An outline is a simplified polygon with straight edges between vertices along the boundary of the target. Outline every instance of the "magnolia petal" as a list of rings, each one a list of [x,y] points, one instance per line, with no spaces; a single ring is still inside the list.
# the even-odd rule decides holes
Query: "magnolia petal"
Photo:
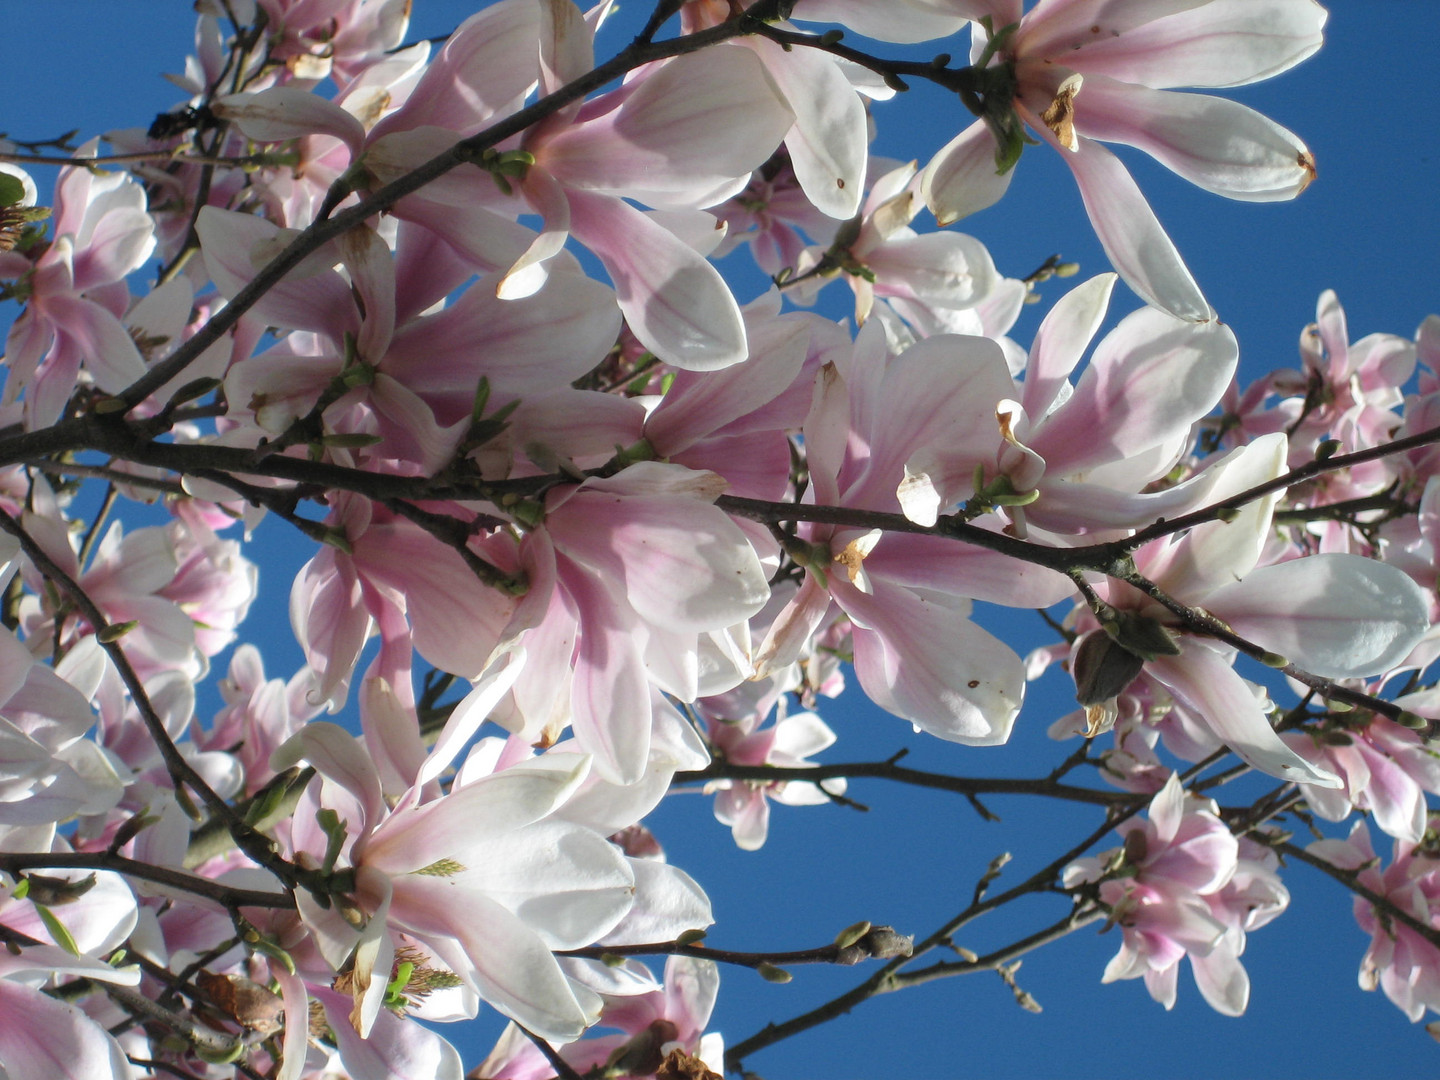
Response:
[[[811,325],[801,318],[785,317],[746,320],[751,355],[747,362],[714,372],[678,372],[660,404],[646,419],[645,435],[662,457],[671,457],[716,431],[732,424],[748,425],[755,413],[774,400],[794,383],[804,364],[811,337]]]
[[[632,858],[627,860],[634,876],[635,902],[624,918],[600,940],[599,944],[633,944],[672,941],[685,931],[709,927],[715,921],[710,901],[698,883],[680,868],[654,860]]]
[[[442,311],[422,318],[399,330],[384,360],[383,368],[427,401],[444,394],[463,400],[467,419],[481,375],[489,381],[493,393],[530,398],[572,381],[598,365],[620,331],[621,318],[612,289],[581,274],[551,266],[544,289],[525,299],[501,299],[482,285],[471,288]]]
[[[338,343],[346,334],[359,335],[359,317],[349,285],[330,268],[336,260],[334,248],[325,247],[305,260],[264,293],[250,309],[249,316],[271,326],[322,332]],[[294,235],[258,217],[203,206],[195,224],[207,270],[220,293],[230,300],[279,254]]]
[[[929,162],[920,178],[920,191],[925,204],[942,228],[995,204],[1005,195],[1014,173],[1014,168],[999,172],[995,160],[997,146],[993,135],[984,122],[976,121],[943,147]]]
[[[326,550],[308,562],[297,577],[292,587],[290,610],[292,629],[310,665],[320,676],[320,684],[312,693],[313,704],[327,703],[331,711],[337,711],[344,703],[352,673],[372,626],[372,620],[364,606],[360,585],[353,572],[341,572],[333,553]]]
[[[416,932],[439,932],[456,939],[473,966],[468,973],[478,987],[481,997],[501,1012],[534,1033],[552,1041],[567,1041],[578,1037],[587,1026],[587,1018],[553,955],[536,934],[516,915],[485,895],[467,891],[460,900],[441,907],[414,910],[405,920]],[[397,908],[401,883],[408,887],[411,880],[397,880]]]
[[[1215,194],[1243,201],[1274,201],[1295,198],[1315,177],[1314,161],[1304,144],[1292,133],[1245,105],[1212,96],[1150,89],[1087,74],[1083,93],[1076,97],[1076,120],[1086,137],[1137,147],[1192,183]]]
[[[1037,425],[1027,444],[1046,461],[1048,474],[1069,475],[1128,458],[1187,433],[1191,425],[1214,407],[1230,383],[1238,361],[1238,345],[1231,329],[1217,322],[1189,323],[1151,307],[1133,313],[1102,340],[1072,395],[1042,425]]]
[[[599,258],[614,283],[619,304],[634,335],[661,359],[685,370],[713,370],[741,362],[747,355],[745,325],[733,295],[715,267],[658,223],[615,197],[570,191],[573,235]]]
[[[1134,27],[1118,37],[1105,36],[1085,44],[1084,71],[1155,88],[1179,86],[1218,87],[1237,86],[1266,79],[1285,71],[1314,53],[1322,45],[1327,13],[1315,0],[1211,0],[1203,5]]]
[[[1093,41],[1118,35],[1123,36],[1159,18],[1206,5],[1211,0],[1048,0],[1036,11],[1029,12],[1017,36],[1016,49],[1027,56],[1055,58],[1075,52],[1083,52]],[[994,25],[999,30],[1004,24],[997,21]]]
[[[1105,317],[1116,277],[1112,272],[1095,276],[1070,291],[1054,304],[1036,332],[1025,370],[1021,404],[1033,425],[1038,426],[1055,403]]]
[[[884,4],[877,4],[872,0],[805,0],[796,7],[793,17],[801,20],[839,23],[867,37],[896,43],[911,44],[955,35],[969,19],[989,13],[994,5],[984,0],[891,0]]]
[[[950,607],[888,583],[873,581],[873,595],[866,595],[840,581],[832,581],[833,596],[854,622],[854,665],[863,689],[878,705],[941,738],[969,745],[994,745],[1006,742],[1024,695],[1024,669],[1018,657],[1008,647],[969,620],[963,608]]]
[[[1162,588],[1191,603],[1200,603],[1212,592],[1246,577],[1256,566],[1269,534],[1272,513],[1279,493],[1253,500],[1242,507],[1237,517],[1228,521],[1214,521],[1195,527],[1171,548],[1164,566],[1150,575]],[[1217,461],[1205,471],[1219,470],[1207,495],[1208,502],[1217,503],[1280,476],[1286,469],[1287,439],[1283,433],[1273,433],[1258,438]]]
[[[767,160],[794,123],[794,113],[781,99],[755,52],[740,48],[714,48],[681,56],[650,70],[635,84],[625,87],[620,105],[596,118],[573,126],[544,142],[537,151],[538,162],[567,187],[645,199],[647,193],[705,192],[746,177]]]
[[[755,654],[753,680],[766,679],[774,671],[793,663],[830,608],[830,594],[814,573],[807,573],[799,591],[782,610],[771,625],[764,640]]]
[[[469,849],[467,870],[448,880],[437,878],[415,884],[442,898],[451,891],[453,901],[462,902],[464,893],[478,891],[520,917],[550,949],[580,948],[596,941],[617,925],[634,904],[637,885],[629,860],[594,830],[565,821],[540,821],[509,834],[477,843]]]
[[[1196,641],[1186,640],[1181,656],[1162,656],[1146,663],[1145,670],[1190,709],[1246,763],[1265,773],[1286,780],[1330,788],[1342,786],[1341,778],[1304,760],[1278,737],[1248,684],[1217,653]]]
[[[1406,573],[1373,559],[1343,554],[1319,554],[1254,569],[1244,580],[1210,593],[1204,607],[1228,623],[1237,633],[1281,655],[1305,670],[1330,678],[1353,678],[1379,675],[1402,663],[1429,626],[1429,598]]]
[[[730,626],[756,614],[770,596],[766,576],[744,533],[718,508],[693,499],[635,496],[620,499],[598,492],[581,492],[564,509],[573,513],[555,514],[550,525],[558,547],[603,572],[619,572],[630,604],[641,618],[661,628],[703,632]],[[603,549],[595,542],[603,538]]]
[[[349,1022],[350,1000],[327,990],[319,990],[311,995],[324,1004],[326,1021],[335,1038],[337,1050],[347,1076],[354,1080],[462,1080],[464,1068],[461,1056],[448,1041],[424,1025],[381,1009],[367,1037],[361,1037]],[[302,1034],[307,1028],[307,1024],[301,1027]]]
[[[502,651],[481,674],[470,691],[453,709],[432,749],[415,778],[415,784],[419,786],[437,778],[450,764],[515,683],[525,665],[526,653],[523,648],[512,647]]]
[[[396,323],[396,284],[395,261],[389,248],[374,230],[361,226],[349,230],[338,239],[337,244],[352,287],[358,299],[363,318],[356,341],[356,350],[360,358],[373,364],[380,361],[389,345]]]
[[[908,587],[925,589],[1014,607],[1047,608],[1074,593],[1074,583],[1063,574],[983,548],[938,537],[892,533],[887,535],[865,562],[865,569],[874,577]]]
[[[976,463],[993,459],[1000,435],[994,416],[996,404],[1013,394],[1013,383],[1001,348],[989,338],[944,335],[921,340],[892,361],[885,370],[873,420],[878,429],[871,434],[870,459],[863,475],[846,490],[845,504],[889,511],[897,504],[897,488],[905,478],[906,465],[922,451],[931,450],[938,455],[943,473],[930,476],[943,505],[968,494]]]
[[[309,1026],[309,1001],[303,980],[282,963],[272,960],[269,965],[270,973],[280,987],[285,1025],[282,1040],[281,1066],[274,1080],[300,1080],[305,1068],[307,1041]]]
[[[528,170],[521,184],[522,191],[531,207],[541,215],[543,227],[526,251],[504,275],[496,286],[496,295],[503,300],[523,299],[537,293],[548,280],[548,262],[563,250],[569,237],[570,221],[570,205],[563,188],[546,170],[536,167]]]
[[[454,548],[435,539],[431,534],[405,521],[372,527],[353,541],[355,566],[372,585],[388,589],[403,596],[417,651],[435,666],[466,678],[478,678],[486,666],[516,605],[516,599],[482,581]]]
[[[8,1080],[124,1080],[132,1075],[123,1050],[108,1032],[76,1006],[9,979],[0,979],[0,1011],[6,1019],[0,1026],[0,1056]]]
[[[637,783],[646,772],[651,734],[649,692],[644,672],[644,625],[603,584],[562,556],[563,563],[570,563],[566,576],[568,595],[581,630],[575,655],[571,696],[572,728],[583,749],[595,756],[596,769],[608,782],[624,784]]]
[[[132,337],[120,320],[99,304],[79,296],[63,295],[46,299],[47,313],[54,319],[57,338],[70,343],[101,390],[110,394],[118,394],[145,374],[146,366]]]
[[[1129,172],[1111,152],[1092,140],[1080,137],[1076,150],[1061,155],[1074,174],[1090,221],[1110,261],[1125,282],[1146,302],[1185,320],[1203,322],[1214,318],[1214,312]],[[1059,147],[1043,124],[1032,123],[1042,137]]]
[[[1223,942],[1207,956],[1191,956],[1190,960],[1196,984],[1207,1002],[1216,1011],[1227,1016],[1242,1016],[1248,1004],[1250,985],[1248,975],[1238,957],[1227,948],[1228,942]]]
[[[551,93],[568,83],[588,73],[594,66],[593,33],[580,9],[570,0],[544,0],[540,5],[540,66],[542,95]]]
[[[375,125],[374,136],[430,125],[450,129],[452,144],[458,135],[472,133],[499,114],[515,109],[537,78],[541,7],[532,0],[505,0],[486,6],[456,27],[407,99],[404,107]]]
[[[279,773],[305,760],[323,776],[342,787],[356,798],[365,814],[365,821],[350,823],[354,829],[373,828],[385,814],[385,807],[379,775],[371,758],[355,737],[336,724],[316,720],[307,724],[295,735],[275,750],[269,762],[271,768]]]
[[[549,815],[572,795],[589,771],[589,758],[575,754],[552,754],[525,764],[525,768],[513,767],[476,780],[440,798],[420,806],[396,809],[373,834],[365,853],[365,865],[393,874],[406,875],[448,858],[467,866],[480,860],[472,853]]]
[[[765,62],[766,70],[795,115],[795,122],[785,139],[797,181],[810,202],[824,214],[846,222],[860,210],[868,155],[869,132],[866,111],[854,89],[832,57],[808,48],[784,50],[777,44],[756,36],[747,42]]]
[[[211,109],[218,117],[233,122],[248,137],[262,143],[282,142],[316,134],[330,135],[347,145],[351,161],[357,156],[367,136],[362,122],[344,108],[309,91],[287,86],[276,86],[262,91],[222,96],[211,103]]]

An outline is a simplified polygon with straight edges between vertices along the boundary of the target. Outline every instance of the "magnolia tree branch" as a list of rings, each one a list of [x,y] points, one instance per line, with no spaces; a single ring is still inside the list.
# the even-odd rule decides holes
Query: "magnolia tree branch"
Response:
[[[1440,722],[1424,721],[1391,702],[1308,672],[1237,634],[1220,620],[1200,609],[1181,603],[1138,572],[1132,572],[1119,578],[1177,615],[1186,627],[1223,642],[1250,657],[1310,687],[1327,698],[1371,710],[1405,726],[1430,728],[1440,726]]]
[[[1138,812],[1144,804],[1138,803],[1133,807],[1113,812],[1102,825],[1080,842],[1012,888],[987,899],[983,894],[987,878],[983,878],[970,905],[944,923],[914,947],[912,957],[897,957],[889,961],[863,982],[828,1002],[780,1024],[770,1024],[754,1035],[728,1048],[726,1052],[726,1068],[743,1072],[742,1062],[749,1056],[774,1044],[846,1014],[869,998],[898,989],[896,979],[904,967],[936,948],[950,947],[954,933],[975,919],[1022,896],[1051,889],[1066,866],[1081,856],[1114,829]]]
[[[1422,920],[1387,897],[1372,890],[1361,881],[1359,871],[1344,869],[1312,854],[1300,846],[1284,841],[1270,843],[1273,849],[1285,856],[1310,865],[1343,885],[1354,894],[1369,903],[1376,910],[1377,916],[1397,922],[1419,935],[1436,948],[1440,948],[1440,929]]]
[[[287,910],[294,910],[293,895],[288,892],[272,892],[232,887],[201,876],[105,852],[58,852],[22,853],[0,852],[0,870],[13,875],[32,870],[82,869],[111,871],[129,877],[148,881],[209,899],[230,909],[245,907]]]
[[[991,794],[1033,795],[1104,806],[1123,805],[1142,798],[1122,791],[1106,791],[1061,784],[1049,779],[1010,779],[959,777],[908,768],[890,761],[791,767],[764,765],[744,765],[717,759],[704,770],[675,773],[674,784],[692,784],[724,779],[765,783],[800,782],[816,783],[835,778],[874,778],[890,780],[918,787],[949,791],[968,796]]]

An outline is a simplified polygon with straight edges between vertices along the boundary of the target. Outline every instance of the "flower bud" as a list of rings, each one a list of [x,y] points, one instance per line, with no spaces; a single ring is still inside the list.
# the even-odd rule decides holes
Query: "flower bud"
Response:
[[[913,935],[901,935],[889,926],[873,927],[858,943],[867,949],[872,957],[879,959],[887,959],[897,957],[907,957],[913,954]]]

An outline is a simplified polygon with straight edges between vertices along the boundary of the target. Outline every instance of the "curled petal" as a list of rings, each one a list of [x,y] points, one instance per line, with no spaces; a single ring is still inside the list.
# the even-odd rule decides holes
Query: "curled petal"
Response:
[[[995,163],[996,145],[994,137],[985,123],[976,120],[933,157],[921,176],[921,196],[940,226],[946,226],[997,203],[1007,190],[1015,170],[998,171]]]

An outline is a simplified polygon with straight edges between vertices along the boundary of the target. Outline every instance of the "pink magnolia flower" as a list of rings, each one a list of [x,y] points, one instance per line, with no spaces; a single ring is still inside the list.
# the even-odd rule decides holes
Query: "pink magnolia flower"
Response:
[[[1401,421],[1393,410],[1403,402],[1402,387],[1408,382],[1416,367],[1415,344],[1393,334],[1371,334],[1351,344],[1345,314],[1333,290],[1325,290],[1317,301],[1316,322],[1307,327],[1299,340],[1303,370],[1275,372],[1272,378],[1276,391],[1293,395],[1285,410],[1291,441],[1291,460],[1296,466],[1313,457],[1314,443],[1330,434],[1340,439],[1346,452],[1367,449],[1389,440]],[[1358,496],[1382,489],[1394,480],[1394,467],[1383,461],[1346,470]]]
[[[1415,1023],[1428,1011],[1440,1012],[1440,949],[1402,922],[1376,909],[1364,897],[1355,897],[1354,914],[1361,928],[1373,937],[1360,966],[1359,983],[1364,990],[1382,989],[1390,1000]],[[1328,839],[1309,844],[1307,851],[1341,868],[1356,872],[1360,883],[1428,926],[1434,927],[1440,919],[1440,864],[1430,848],[1396,839],[1391,864],[1382,871],[1365,822],[1357,820],[1346,840]]]
[[[784,768],[814,767],[808,758],[835,743],[836,735],[814,712],[789,713],[777,686],[751,682],[724,697],[703,699],[697,703],[697,711],[704,717],[713,754],[718,760],[740,765],[766,765]],[[730,828],[737,846],[746,851],[758,850],[768,837],[769,800],[792,806],[827,804],[831,794],[843,794],[846,784],[842,777],[816,784],[801,781],[723,780],[710,783],[705,791],[716,793],[715,817]],[[775,721],[766,727],[763,723],[773,707]]]
[[[544,219],[543,231],[500,284],[502,296],[524,296],[544,280],[545,265],[572,235],[601,261],[610,277],[631,330],[656,356],[678,367],[705,370],[728,366],[745,359],[745,337],[738,306],[714,266],[659,218],[642,213],[623,200],[632,199],[660,209],[704,209],[743,190],[753,170],[765,162],[795,122],[795,115],[754,52],[744,48],[719,48],[689,54],[635,71],[620,89],[560,111],[526,133],[519,145],[534,158],[520,185],[521,195]],[[544,5],[554,31],[542,37],[542,89],[549,92],[592,69],[591,30],[572,3]]]
[[[1189,510],[1204,500],[1216,473],[1154,493],[1141,491],[1170,472],[1190,445],[1192,424],[1211,410],[1230,381],[1239,357],[1234,333],[1219,323],[1190,323],[1149,307],[1132,313],[1099,342],[1082,376],[1071,387],[1069,379],[1103,320],[1116,276],[1106,273],[1078,286],[1059,300],[1041,324],[1019,380],[1003,391],[999,364],[991,360],[995,398],[970,390],[956,401],[952,423],[966,438],[939,429],[906,461],[898,495],[907,516],[920,524],[933,525],[939,514],[976,494],[976,469],[981,467],[984,490],[1011,498],[1002,508],[1014,533],[1025,537],[1030,526],[1066,535],[1129,528]],[[934,394],[954,392],[964,368],[938,373]],[[1022,504],[1014,497],[1033,496],[1033,501]]]
[[[643,775],[649,755],[653,687],[684,701],[728,689],[749,674],[749,658],[729,629],[743,626],[770,596],[765,573],[746,533],[712,503],[725,487],[721,477],[670,464],[639,462],[610,478],[592,477],[579,485],[558,487],[547,495],[545,522],[524,539],[523,554],[532,589],[523,603],[536,606],[537,624],[522,640],[534,659],[518,683],[514,701],[522,722],[513,727],[533,737],[568,721],[582,749],[594,756],[596,769],[609,780],[631,784]],[[726,660],[702,670],[702,641]]]
[[[1265,201],[1294,198],[1316,175],[1312,156],[1293,134],[1246,106],[1212,96],[1174,93],[1173,86],[1223,87],[1245,85],[1279,74],[1320,47],[1326,12],[1312,0],[1042,0],[1022,15],[1022,0],[987,0],[946,6],[972,16],[989,15],[993,36],[975,23],[972,59],[985,62],[1002,82],[989,97],[1005,96],[1014,117],[975,122],[938,153],[926,168],[923,185],[926,202],[943,225],[997,202],[1008,186],[1011,171],[996,172],[997,153],[1018,152],[1021,122],[1059,150],[1075,175],[1090,219],[1116,271],[1143,299],[1181,318],[1205,322],[1214,313],[1124,165],[1101,142],[1115,142],[1139,148],[1184,178],[1209,191],[1235,199]],[[1003,147],[997,142],[996,127],[1013,127]]]
[[[616,926],[635,901],[636,876],[623,856],[594,830],[553,818],[588,773],[589,759],[577,754],[552,754],[517,763],[439,794],[434,783],[512,683],[524,656],[513,655],[491,669],[453,714],[435,747],[393,807],[383,796],[381,775],[369,751],[336,725],[313,721],[279,751],[270,764],[278,770],[305,759],[321,773],[292,820],[291,843],[296,855],[319,862],[330,840],[315,819],[320,809],[334,809],[346,825],[338,866],[355,874],[355,923],[297,893],[299,911],[325,960],[337,971],[353,957],[354,1029],[365,1038],[381,1009],[398,947],[412,944],[433,968],[450,971],[461,979],[461,1012],[472,1017],[481,998],[539,1035],[562,1041],[577,1037],[595,1019],[562,972],[551,951],[590,945]]]
[[[1106,967],[1102,982],[1143,977],[1152,997],[1168,1009],[1174,1006],[1179,959],[1187,955],[1203,962],[1227,935],[1227,921],[1217,917],[1209,898],[1226,887],[1238,870],[1239,843],[1217,816],[1213,801],[1188,798],[1175,773],[1150,802],[1148,820],[1124,825],[1125,847],[1082,859],[1066,868],[1063,880],[1068,888],[1099,881],[1098,898],[1110,908],[1111,922],[1122,927],[1123,946]],[[1244,1008],[1243,998],[1236,1011],[1233,994],[1213,1000],[1203,973],[1221,975],[1197,966],[1195,977],[1213,1006],[1235,1015]]]
[[[131,300],[125,278],[144,264],[154,248],[154,223],[146,211],[145,191],[128,174],[75,167],[63,169],[57,183],[51,240],[28,257],[17,252],[0,253],[0,277],[21,279],[16,289],[27,305],[9,329],[4,358],[10,369],[2,399],[7,405],[25,395],[25,423],[33,429],[53,423],[74,391],[82,370],[104,393],[117,394],[145,373],[145,362],[121,320]],[[78,149],[77,157],[95,156],[98,139]]]
[[[791,662],[826,619],[832,600],[852,621],[855,670],[868,696],[885,709],[944,739],[973,745],[994,745],[1007,740],[1024,691],[1024,670],[1016,654],[969,618],[973,598],[1020,606],[1049,606],[1072,589],[1064,577],[981,549],[935,538],[802,522],[793,549],[809,568],[802,587],[773,623],[755,659],[758,677]],[[812,411],[804,427],[811,486],[805,497],[817,504],[896,512],[904,464],[919,446],[948,439],[982,441],[967,421],[974,408],[963,401],[996,401],[1013,386],[1000,347],[989,340],[945,335],[925,339],[891,361],[884,358],[882,330],[865,330],[851,357],[839,355],[819,373]]]
[[[1217,616],[1239,634],[1311,672],[1333,678],[1355,678],[1387,671],[1404,659],[1428,627],[1429,602],[1419,588],[1401,572],[1370,559],[1349,555],[1319,555],[1259,566],[1278,493],[1246,504],[1232,522],[1214,521],[1146,545],[1134,553],[1138,570],[1172,597]],[[1095,583],[1098,594],[1119,611],[1174,628],[1176,653],[1145,659],[1144,676],[1162,687],[1251,766],[1281,778],[1336,788],[1342,783],[1335,774],[1300,757],[1273,731],[1266,713],[1245,680],[1231,668],[1231,651],[1182,630],[1168,610],[1129,586],[1108,580]],[[1212,501],[1240,493],[1285,471],[1285,436],[1278,434],[1263,437],[1209,466],[1222,471],[1210,491]]]
[[[1285,740],[1301,755],[1329,769],[1342,778],[1344,786],[1336,790],[1306,789],[1306,801],[1316,814],[1329,821],[1345,821],[1354,810],[1370,811],[1378,828],[1401,843],[1420,844],[1430,817],[1426,793],[1440,791],[1440,763],[1421,734],[1376,714],[1363,726],[1336,725],[1284,735]],[[1434,690],[1397,698],[1397,704],[1417,714],[1434,713],[1438,704]]]
[[[858,325],[866,322],[877,299],[883,299],[906,320],[937,331],[944,321],[985,301],[1000,282],[990,255],[982,243],[969,236],[951,232],[918,234],[909,226],[922,208],[915,181],[916,168],[912,161],[877,178],[856,221],[840,227],[828,249],[810,249],[795,267],[798,275],[825,265],[843,272],[855,295],[855,318]],[[808,298],[816,289],[793,289],[791,297]]]
[[[869,144],[867,111],[839,62],[822,51],[813,49],[786,49],[762,36],[752,35],[736,39],[732,45],[752,50],[764,65],[765,72],[793,113],[796,121],[783,140],[794,175],[809,202],[827,216],[844,221],[854,216],[860,205]],[[681,8],[683,29],[692,32],[729,20],[735,9],[725,0],[690,0]]]
[[[400,45],[408,28],[411,0],[251,0],[267,16],[267,58],[282,65],[279,76],[286,81],[310,85],[334,74],[338,83],[347,81]]]

